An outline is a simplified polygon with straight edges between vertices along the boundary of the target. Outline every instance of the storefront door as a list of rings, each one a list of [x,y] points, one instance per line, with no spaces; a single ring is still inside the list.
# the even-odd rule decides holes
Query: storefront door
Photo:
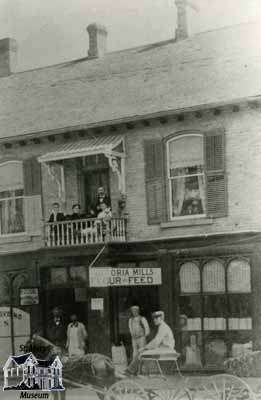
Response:
[[[141,314],[142,315],[147,318],[153,334],[154,331],[151,318],[151,313],[159,308],[158,286],[141,286],[139,287],[121,287],[110,289],[112,290],[113,306],[113,321],[114,341],[117,345],[123,342],[126,348],[128,357],[131,357],[131,340],[128,325],[128,321],[130,317],[130,307],[133,305],[139,305]]]
[[[59,307],[62,311],[63,321],[66,327],[70,321],[70,317],[73,313],[77,315],[79,321],[84,323],[87,328],[88,322],[88,317],[87,302],[80,301],[78,291],[85,291],[88,289],[82,288],[56,288],[48,288],[45,293],[46,293],[45,308],[45,312],[47,324],[51,320],[52,316],[52,311],[55,307]]]

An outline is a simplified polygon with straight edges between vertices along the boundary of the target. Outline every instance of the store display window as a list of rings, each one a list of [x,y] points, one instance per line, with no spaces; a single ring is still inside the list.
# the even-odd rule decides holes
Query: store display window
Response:
[[[242,258],[227,259],[219,258],[220,259],[196,260],[189,260],[180,264],[179,273],[180,292],[179,303],[180,325],[183,365],[188,368],[206,367],[211,368],[222,368],[225,359],[239,353],[243,354],[252,347],[252,318],[251,311],[252,307],[251,282],[251,269],[249,260]]]

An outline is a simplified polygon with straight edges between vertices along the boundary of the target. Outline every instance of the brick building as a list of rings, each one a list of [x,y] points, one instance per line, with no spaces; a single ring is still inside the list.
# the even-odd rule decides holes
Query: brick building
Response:
[[[128,307],[137,301],[148,318],[152,309],[161,308],[174,331],[177,349],[182,353],[183,368],[208,368],[221,369],[225,358],[247,347],[260,348],[261,316],[260,289],[261,283],[259,242],[261,218],[258,189],[260,180],[260,100],[261,84],[260,27],[253,23],[224,28],[187,37],[186,29],[179,25],[173,40],[106,54],[106,29],[94,24],[88,27],[89,41],[88,57],[54,66],[16,73],[12,70],[16,51],[16,42],[8,38],[0,41],[0,93],[1,99],[0,138],[1,152],[0,177],[0,254],[1,276],[0,305],[23,308],[31,314],[32,331],[40,326],[44,334],[51,309],[56,306],[63,307],[67,318],[75,309],[89,331],[89,350],[109,354],[111,344],[129,340],[127,327]],[[112,208],[113,217],[105,224],[90,215],[90,208],[95,204],[97,191],[102,185]],[[40,301],[38,305],[20,306],[19,291],[20,287],[40,287]],[[60,222],[47,223],[54,202],[58,202],[67,219]],[[70,215],[74,203],[80,203],[82,216],[76,223]],[[190,355],[193,344],[197,347],[196,358]]]

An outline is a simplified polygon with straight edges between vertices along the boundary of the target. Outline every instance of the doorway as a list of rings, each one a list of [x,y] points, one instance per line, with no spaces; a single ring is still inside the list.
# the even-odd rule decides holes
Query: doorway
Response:
[[[105,169],[106,170],[101,170],[90,172],[86,172],[85,175],[85,197],[86,205],[87,209],[95,206],[97,200],[96,195],[97,197],[97,192],[99,187],[103,187],[107,196],[108,196],[110,192],[109,181],[109,171]]]
[[[113,314],[112,328],[113,334],[113,339],[114,343],[119,345],[122,341],[125,346],[129,359],[131,356],[131,339],[128,324],[130,316],[130,307],[133,305],[139,305],[141,315],[145,317],[150,325],[151,331],[150,339],[154,336],[155,332],[151,317],[152,312],[159,309],[159,295],[157,286],[141,286],[139,287],[124,287],[112,288]]]
[[[83,174],[84,196],[84,200],[85,208],[88,209],[96,205],[97,197],[96,199],[98,187],[103,187],[107,196],[110,196],[109,170],[108,160],[102,153],[97,155],[89,156],[85,158],[83,168]]]
[[[77,316],[79,321],[83,323],[86,327],[88,324],[88,310],[87,301],[79,301],[79,295],[77,291],[83,290],[87,293],[87,288],[81,288],[63,287],[61,288],[56,287],[54,288],[48,288],[45,293],[45,308],[44,312],[46,317],[45,332],[46,335],[46,328],[48,324],[52,318],[52,311],[55,307],[59,307],[62,311],[63,324],[67,327],[70,321],[70,315],[75,313]]]

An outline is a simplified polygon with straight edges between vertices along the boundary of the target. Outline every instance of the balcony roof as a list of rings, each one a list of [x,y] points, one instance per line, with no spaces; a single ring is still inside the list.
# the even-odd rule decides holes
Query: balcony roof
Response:
[[[88,138],[74,142],[67,143],[58,145],[53,147],[53,151],[47,153],[39,157],[38,160],[40,162],[48,162],[81,157],[90,156],[88,155],[104,154],[113,155],[111,154],[119,155],[123,155],[123,138],[118,135],[106,135],[108,136],[92,137]]]

